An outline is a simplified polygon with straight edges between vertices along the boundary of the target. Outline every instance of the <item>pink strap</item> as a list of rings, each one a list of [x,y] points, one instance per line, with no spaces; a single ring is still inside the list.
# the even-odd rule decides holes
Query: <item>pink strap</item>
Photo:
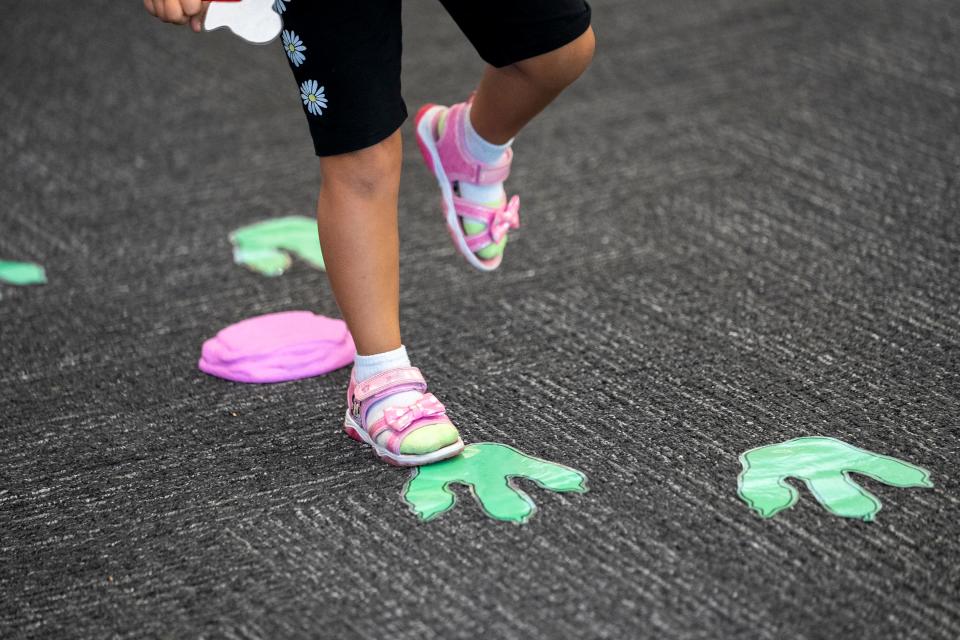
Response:
[[[457,215],[472,219],[485,224],[489,224],[494,215],[495,209],[491,207],[477,204],[454,195],[454,205]]]
[[[466,181],[481,185],[494,184],[503,182],[509,177],[513,156],[513,152],[512,148],[508,148],[501,158],[494,165],[485,165],[478,162],[474,164],[475,169],[475,177]]]
[[[470,250],[474,253],[478,252],[494,243],[492,242],[488,229],[475,234],[464,236],[465,242]]]
[[[505,181],[509,175],[513,156],[512,149],[508,149],[496,163],[489,165],[478,162],[472,158],[466,148],[464,120],[468,115],[466,102],[451,106],[447,116],[447,124],[443,134],[437,142],[437,148],[447,178],[452,181],[459,180],[481,185],[494,184]]]
[[[402,367],[381,372],[361,382],[357,382],[353,388],[353,395],[356,402],[362,402],[387,390],[399,385],[422,385],[425,389],[426,383],[419,369],[415,367]]]
[[[487,225],[487,229],[475,234],[467,235],[464,239],[468,247],[475,253],[492,244],[499,243],[509,230],[519,228],[520,224],[519,215],[519,197],[515,195],[506,203],[498,209],[483,206],[455,197],[454,203],[457,214],[462,217],[474,219]]]

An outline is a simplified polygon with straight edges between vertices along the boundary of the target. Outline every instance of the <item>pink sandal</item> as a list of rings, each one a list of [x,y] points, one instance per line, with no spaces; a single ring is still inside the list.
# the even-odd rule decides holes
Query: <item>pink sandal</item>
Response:
[[[405,367],[387,370],[358,383],[352,374],[347,393],[348,406],[344,422],[344,429],[351,438],[369,444],[380,458],[391,464],[399,466],[413,466],[424,465],[458,455],[463,450],[464,445],[456,429],[446,415],[444,406],[431,393],[427,393],[427,384],[417,367]],[[372,424],[368,424],[367,415],[371,406],[379,400],[399,392],[412,390],[425,394],[412,405],[386,408],[381,417]],[[377,440],[386,430],[390,433],[382,447]]]
[[[415,120],[418,144],[427,166],[436,177],[442,193],[443,210],[448,229],[456,247],[472,266],[483,271],[492,271],[500,265],[502,253],[488,259],[482,258],[475,253],[501,241],[509,230],[519,228],[519,197],[515,195],[499,208],[488,207],[464,200],[455,194],[454,183],[461,181],[484,185],[502,182],[508,177],[513,155],[512,150],[508,149],[501,160],[493,165],[480,164],[467,154],[464,137],[464,121],[470,101],[450,106],[443,134],[437,139],[437,122],[447,108],[439,105],[425,104],[418,112]],[[486,224],[484,231],[467,235],[463,227],[462,218]]]

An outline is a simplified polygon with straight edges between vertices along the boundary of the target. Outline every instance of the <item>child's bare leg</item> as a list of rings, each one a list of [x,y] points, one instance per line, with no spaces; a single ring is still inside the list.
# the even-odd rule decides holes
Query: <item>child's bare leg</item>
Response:
[[[401,344],[399,324],[399,253],[397,205],[402,158],[401,136],[399,130],[382,142],[361,150],[340,155],[320,157],[322,182],[318,203],[318,227],[328,275],[337,303],[352,334],[359,354],[363,355],[383,353],[398,348]]]
[[[453,209],[459,217],[460,227],[450,225],[456,247],[474,267],[487,271],[498,268],[507,240],[507,230],[519,227],[519,198],[508,200],[502,179],[494,177],[509,172],[509,159],[506,154],[514,136],[533,118],[584,72],[592,59],[594,48],[593,28],[587,27],[580,36],[552,51],[501,67],[487,66],[472,102],[468,107],[445,108],[431,105],[419,113],[417,129],[420,143],[430,153],[435,153],[440,163],[451,162],[453,167],[474,162],[489,169],[488,177],[473,179],[461,171],[450,182],[452,196],[445,195],[445,214]],[[448,122],[453,122],[454,135],[449,135]],[[440,182],[448,181],[450,173],[443,173]],[[427,166],[434,167],[432,159]]]
[[[595,41],[592,28],[588,28],[581,36],[559,49],[500,68],[488,66],[481,79],[471,109],[471,124],[481,137],[493,144],[504,144],[516,135],[520,130],[584,72],[592,59]]]
[[[387,371],[400,369],[409,372],[410,361],[400,339],[399,318],[399,251],[397,206],[402,156],[401,134],[399,130],[381,142],[355,152],[321,157],[322,184],[318,204],[318,228],[328,276],[339,307],[353,336],[357,352],[351,381],[362,382]],[[366,398],[354,395],[354,383],[349,388],[350,404],[359,403],[359,413],[347,413],[345,425],[352,436],[376,445],[378,454],[398,464],[424,464],[455,455],[462,450],[463,444],[456,429],[443,412],[443,407],[431,396],[427,398],[415,385],[399,381]],[[418,426],[390,427],[374,433],[365,430],[398,418],[387,416],[388,408],[401,412],[416,404],[421,414]]]

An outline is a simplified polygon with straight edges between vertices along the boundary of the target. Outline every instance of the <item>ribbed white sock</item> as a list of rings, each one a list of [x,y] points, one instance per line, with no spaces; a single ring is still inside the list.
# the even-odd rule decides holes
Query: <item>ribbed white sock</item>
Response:
[[[405,346],[401,345],[396,350],[365,356],[359,354],[355,356],[354,375],[358,382],[365,380],[383,371],[400,367],[407,367],[411,366]],[[416,402],[423,394],[416,391],[406,391],[391,395],[373,404],[367,414],[367,424],[372,425],[380,418],[388,407],[400,405],[405,406]],[[378,437],[377,441],[379,445],[384,446],[389,434],[388,430]]]
[[[471,107],[468,106],[464,123],[465,127],[465,139],[467,150],[473,158],[482,163],[487,164],[492,164],[499,160],[503,154],[513,144],[513,138],[500,145],[489,142],[480,136],[473,127],[471,120]]]

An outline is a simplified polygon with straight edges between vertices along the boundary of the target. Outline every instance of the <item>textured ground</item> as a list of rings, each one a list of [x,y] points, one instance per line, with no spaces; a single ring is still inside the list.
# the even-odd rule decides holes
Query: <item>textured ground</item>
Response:
[[[318,174],[295,87],[279,47],[252,48],[223,32],[200,37],[149,21],[138,2],[45,0],[6,7],[0,50],[0,256],[46,264],[51,284],[0,292],[0,637],[460,638],[956,638],[960,633],[960,482],[957,477],[960,389],[960,10],[952,0],[645,0],[595,0],[598,54],[590,72],[519,138],[512,188],[524,196],[524,224],[500,273],[474,274],[452,250],[436,209],[437,195],[408,134],[401,199],[405,341],[470,441],[501,441],[587,472],[592,492],[568,497],[531,489],[541,511],[524,527],[489,521],[463,491],[457,509],[428,524],[420,524],[398,499],[405,472],[382,465],[338,431],[346,370],[320,379],[273,386],[241,386],[205,376],[195,368],[201,342],[224,325],[255,314],[297,308],[336,313],[324,275],[302,265],[271,281],[231,264],[228,231],[269,216],[312,213]],[[873,524],[833,518],[805,494],[797,506],[769,521],[758,519],[735,495],[740,451],[804,434],[832,436],[930,468],[936,488],[903,490],[865,481],[885,505]],[[405,94],[409,106],[463,97],[481,65],[438,2],[411,0],[406,4]]]

